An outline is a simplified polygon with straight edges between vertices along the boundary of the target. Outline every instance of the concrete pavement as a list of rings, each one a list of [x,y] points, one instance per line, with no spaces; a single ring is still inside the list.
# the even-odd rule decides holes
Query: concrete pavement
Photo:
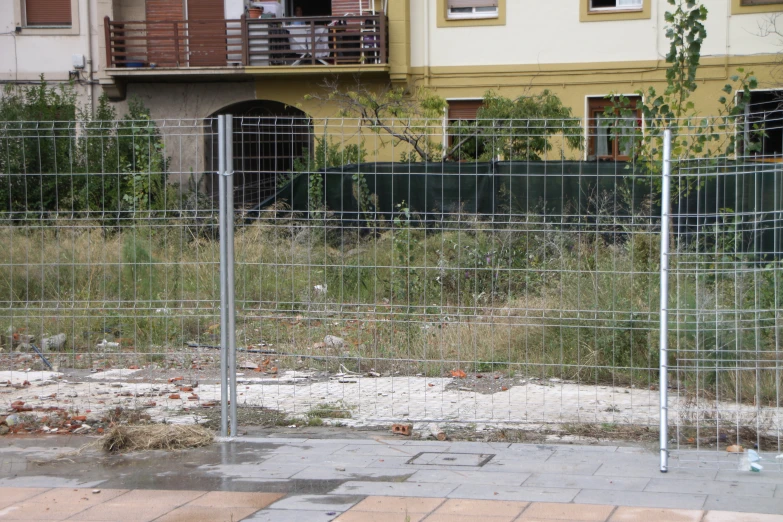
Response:
[[[382,433],[352,433],[357,438],[298,438],[251,436],[192,450],[106,457],[92,450],[62,458],[64,437],[0,438],[0,520],[184,520],[323,521],[390,520],[408,521],[475,520],[479,515],[490,522],[534,520],[619,521],[633,520],[736,521],[758,522],[783,521],[783,476],[774,455],[764,455],[765,470],[760,474],[738,471],[737,455],[709,454],[698,460],[690,453],[672,459],[670,473],[659,473],[657,452],[645,448],[628,446],[560,445],[428,441],[391,438]],[[74,437],[67,445],[74,447],[85,441]]]

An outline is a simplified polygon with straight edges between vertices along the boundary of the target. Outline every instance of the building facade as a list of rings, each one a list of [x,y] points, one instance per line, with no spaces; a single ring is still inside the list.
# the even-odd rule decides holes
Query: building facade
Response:
[[[358,76],[365,85],[430,89],[450,102],[448,120],[471,119],[487,90],[512,98],[549,88],[585,122],[586,158],[622,157],[623,150],[590,139],[590,122],[604,109],[608,93],[631,95],[652,85],[660,91],[665,84],[667,42],[665,13],[670,7],[666,0],[556,0],[533,2],[522,0],[287,0],[258,2],[247,0],[6,0],[0,4],[0,81],[7,83],[37,82],[42,73],[49,82],[73,81],[86,103],[91,104],[104,92],[121,109],[130,95],[140,97],[156,119],[198,119],[229,111],[233,114],[328,117],[337,114],[337,107],[304,99],[326,79],[335,78],[350,85]],[[701,114],[716,114],[721,89],[740,66],[759,78],[759,91],[753,95],[757,108],[777,109],[778,63],[783,45],[777,37],[762,35],[763,28],[783,12],[783,0],[708,0],[707,35],[694,100]],[[783,137],[769,151],[783,154]]]

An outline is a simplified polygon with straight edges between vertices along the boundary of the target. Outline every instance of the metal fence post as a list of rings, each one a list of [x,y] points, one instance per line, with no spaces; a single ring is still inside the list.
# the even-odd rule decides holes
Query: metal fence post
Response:
[[[660,397],[660,471],[664,473],[668,471],[668,381],[667,377],[668,361],[668,287],[669,265],[670,205],[671,148],[672,132],[668,128],[664,133],[661,212],[660,294],[660,355],[659,381]]]
[[[233,165],[233,115],[224,115],[225,121],[225,197],[226,215],[227,219],[225,228],[226,244],[226,255],[225,260],[226,266],[227,288],[228,350],[228,374],[230,381],[230,435],[233,437],[237,435],[237,393],[236,382],[237,378],[236,371],[236,330],[235,326],[236,318],[234,274],[234,229],[235,221],[234,217],[233,176],[234,172]]]
[[[228,434],[228,394],[227,371],[228,339],[229,326],[228,311],[227,250],[228,246],[227,235],[227,203],[226,192],[227,176],[225,176],[226,167],[226,132],[224,116],[218,115],[218,169],[219,191],[219,228],[220,250],[220,325],[221,339],[220,343],[221,413],[221,436],[225,438]]]

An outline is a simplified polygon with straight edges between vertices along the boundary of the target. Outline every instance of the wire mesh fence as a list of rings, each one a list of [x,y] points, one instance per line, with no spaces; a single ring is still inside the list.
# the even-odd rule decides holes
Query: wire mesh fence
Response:
[[[395,421],[440,422],[593,437],[621,436],[655,442],[660,415],[661,158],[653,156],[635,119],[619,119],[612,128],[574,120],[449,122],[396,120],[380,126],[347,119],[318,120],[285,114],[277,117],[234,117],[232,139],[234,220],[238,422],[370,425]],[[55,403],[66,409],[144,408],[153,417],[175,418],[184,414],[216,421],[211,407],[220,399],[220,256],[218,220],[218,124],[211,121],[128,122],[2,125],[2,227],[0,316],[5,370],[42,369],[30,351],[35,346],[64,377],[53,384],[54,398],[30,400],[34,407]],[[669,251],[669,444],[673,449],[724,450],[733,443],[780,453],[781,326],[783,305],[781,168],[746,151],[690,155],[678,148],[673,159]],[[725,139],[743,135],[735,122],[722,128]],[[120,388],[94,384],[107,376]]]
[[[669,403],[674,428],[671,434],[672,447],[678,450],[695,449],[696,453],[679,451],[680,461],[709,463],[736,468],[738,455],[716,454],[715,450],[727,450],[745,455],[747,449],[780,454],[783,429],[782,365],[781,350],[783,343],[783,266],[781,262],[783,231],[783,170],[775,158],[769,164],[750,154],[706,159],[689,154],[673,160],[673,194],[692,193],[690,197],[681,197],[670,215],[673,226],[669,299],[670,377],[675,400]],[[772,459],[763,463],[764,469],[781,469],[780,460]]]

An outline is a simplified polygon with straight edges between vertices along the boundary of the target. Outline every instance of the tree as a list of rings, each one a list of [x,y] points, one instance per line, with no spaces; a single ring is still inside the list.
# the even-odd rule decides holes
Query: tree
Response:
[[[122,212],[157,209],[164,206],[168,162],[164,156],[162,138],[148,111],[138,99],[130,100],[127,115],[119,119],[105,97],[101,97],[95,116],[78,106],[72,84],[50,87],[42,76],[40,85],[25,87],[7,87],[0,101],[0,210],[8,212],[100,212],[104,219],[114,219]]]
[[[397,144],[406,143],[412,150],[402,156],[403,160],[441,161],[445,158],[454,158],[468,146],[475,147],[477,140],[485,151],[478,159],[488,160],[499,157],[507,159],[539,159],[552,148],[550,137],[563,133],[566,141],[573,148],[582,148],[581,124],[555,94],[547,90],[539,94],[510,99],[491,92],[485,94],[483,108],[479,110],[477,121],[450,127],[449,133],[456,138],[445,147],[442,142],[443,122],[448,105],[446,100],[429,90],[419,89],[409,95],[401,88],[387,87],[376,91],[359,83],[346,90],[335,81],[328,81],[322,84],[324,93],[311,95],[305,98],[338,105],[340,116],[356,118],[362,126],[376,133],[388,136]]]
[[[477,120],[472,125],[459,127],[460,133],[477,137],[478,149],[482,151],[478,159],[488,160],[499,158],[511,160],[539,161],[548,152],[552,150],[552,138],[559,135],[563,137],[567,145],[576,150],[581,150],[583,145],[583,133],[580,119],[574,118],[571,109],[563,105],[559,97],[547,89],[538,94],[526,95],[511,99],[489,91],[484,95],[483,106],[477,111]]]
[[[645,125],[630,136],[622,135],[619,129],[613,130],[618,140],[633,140],[636,164],[645,173],[659,175],[652,178],[660,188],[664,132],[671,129],[673,136],[672,145],[673,173],[677,175],[686,158],[697,156],[704,158],[731,155],[737,151],[739,137],[734,128],[741,120],[746,105],[750,99],[750,91],[758,85],[753,74],[740,69],[723,88],[718,100],[721,108],[715,117],[701,117],[690,97],[698,87],[696,78],[700,62],[702,44],[708,35],[704,24],[709,12],[698,0],[667,0],[675,9],[665,12],[666,34],[670,44],[666,59],[669,66],[666,71],[666,88],[660,95],[653,86],[636,92],[645,100],[641,107]],[[609,98],[616,100],[615,106],[607,110],[627,118],[636,116],[627,97],[610,94]],[[703,182],[703,177],[682,177],[675,190],[686,194]],[[752,149],[755,145],[739,132],[743,150]],[[739,96],[733,96],[735,89],[740,91]]]

